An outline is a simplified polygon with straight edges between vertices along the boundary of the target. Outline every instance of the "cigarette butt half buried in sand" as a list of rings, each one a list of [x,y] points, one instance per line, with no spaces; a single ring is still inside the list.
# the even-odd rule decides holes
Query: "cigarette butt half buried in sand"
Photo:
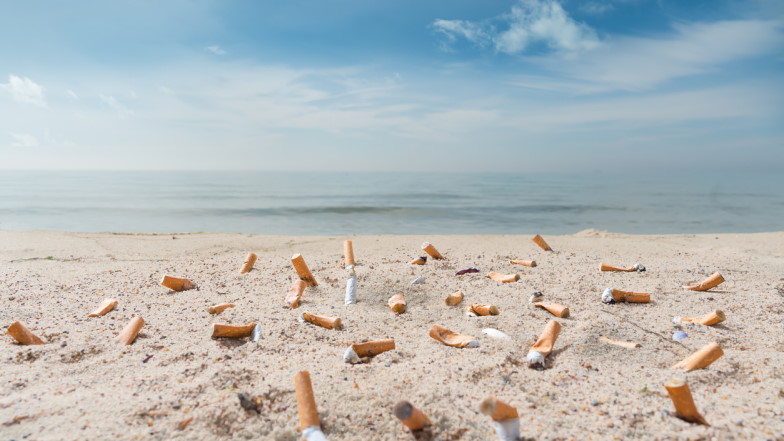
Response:
[[[243,338],[251,336],[256,325],[255,323],[243,326],[220,324],[215,323],[213,326],[212,338]]]
[[[297,309],[300,305],[300,300],[305,289],[308,283],[302,280],[298,280],[293,282],[287,294],[285,299],[285,303],[292,309]]]
[[[420,256],[422,257],[418,257],[410,261],[409,264],[416,265],[425,265],[425,264],[427,260],[427,256]]]
[[[197,287],[197,285],[189,280],[184,278],[180,278],[167,275],[164,275],[159,285],[161,285],[170,289],[174,291],[181,291],[193,289]]]
[[[561,328],[561,324],[553,320],[550,320],[545,327],[539,338],[532,346],[527,355],[527,362],[532,366],[544,366],[546,357],[552,352],[555,343],[559,335]]]
[[[537,234],[532,240],[535,243],[541,248],[546,251],[553,251],[552,249],[547,243],[541,236]]]
[[[431,425],[429,418],[422,412],[407,401],[399,401],[393,408],[393,414],[409,429],[413,432],[419,431]]]
[[[702,282],[696,285],[690,286],[684,286],[685,289],[695,291],[706,291],[719,285],[725,281],[725,280],[721,274],[716,272],[710,276]]]
[[[355,344],[351,345],[344,353],[344,362],[352,364],[361,363],[363,358],[373,357],[379,354],[395,349],[395,343],[393,339],[384,339]]]
[[[342,327],[342,320],[337,317],[332,317],[320,315],[312,314],[305,312],[301,315],[303,320],[312,324],[328,329],[334,329]]]
[[[294,375],[295,391],[299,421],[299,428],[302,432],[302,436],[309,441],[321,441],[326,439],[321,430],[320,422],[311,381],[310,375],[308,371],[301,371]]]
[[[124,345],[128,345],[132,344],[143,326],[144,326],[145,322],[141,317],[135,316],[131,320],[120,333],[116,338],[115,336],[115,341],[119,343]]]
[[[673,366],[674,369],[681,369],[687,371],[695,370],[704,368],[708,366],[723,355],[725,354],[716,342],[712,342],[695,352],[685,359]]]
[[[445,304],[448,306],[455,306],[462,302],[464,295],[462,291],[456,291],[448,296],[445,300]]]
[[[88,314],[88,317],[96,317],[104,315],[116,307],[119,302],[115,299],[106,298],[101,303],[95,310]]]
[[[570,313],[569,308],[559,304],[547,303],[538,302],[534,302],[533,305],[544,309],[548,311],[555,316],[560,318],[564,318],[569,317]]]
[[[530,260],[532,261],[524,260],[510,260],[509,263],[511,264],[515,264],[524,266],[529,267],[536,267],[537,265],[536,261]]]
[[[246,257],[245,261],[239,271],[240,274],[244,274],[249,272],[252,270],[257,259],[257,255],[253,252],[249,252]]]
[[[19,344],[24,345],[41,345],[45,343],[42,340],[25,327],[20,321],[16,321],[7,328],[7,334],[13,337]]]
[[[504,283],[511,283],[516,281],[520,279],[519,274],[503,274],[493,271],[489,273],[485,276],[497,282]]]
[[[650,303],[650,293],[634,292],[629,292],[608,288],[602,293],[602,303],[611,304],[622,302],[637,303]]]
[[[500,311],[498,307],[494,305],[484,304],[470,304],[467,309],[467,314],[475,316],[482,316],[499,315]]]
[[[702,415],[698,411],[695,404],[687,382],[682,378],[673,378],[664,383],[664,385],[672,401],[675,408],[675,413],[678,418],[688,422],[704,425],[709,425]]]
[[[612,266],[601,262],[600,265],[600,271],[624,272],[644,272],[646,269],[642,264],[638,263],[628,268],[621,268]]]
[[[459,348],[474,348],[479,346],[479,340],[471,336],[458,334],[452,331],[435,324],[429,331],[429,335],[434,339],[448,346]]]
[[[344,256],[345,268],[353,268],[355,265],[355,260],[353,248],[353,242],[350,240],[344,240]]]
[[[641,347],[640,343],[622,341],[610,339],[606,337],[600,337],[599,340],[600,341],[626,348],[632,349]]]
[[[675,324],[686,322],[708,326],[712,326],[722,322],[726,319],[725,314],[720,310],[715,310],[703,317],[699,318],[679,317],[675,317],[674,320]]]
[[[406,308],[406,301],[404,295],[400,294],[396,294],[391,297],[388,301],[388,305],[395,313],[399,314],[405,312]]]
[[[222,313],[225,310],[229,308],[234,308],[236,304],[230,303],[220,303],[222,304],[217,304],[209,307],[207,308],[207,312],[214,315]]]
[[[516,408],[494,397],[489,397],[480,402],[479,409],[481,413],[490,417],[493,421],[497,436],[500,441],[515,441],[520,439],[519,419],[519,415]]]
[[[444,258],[434,246],[428,242],[424,242],[421,247],[428,255],[437,260],[443,260]]]
[[[291,261],[294,268],[301,280],[305,281],[309,286],[317,286],[318,284],[309,269],[305,262],[303,257],[299,254],[292,255]]]

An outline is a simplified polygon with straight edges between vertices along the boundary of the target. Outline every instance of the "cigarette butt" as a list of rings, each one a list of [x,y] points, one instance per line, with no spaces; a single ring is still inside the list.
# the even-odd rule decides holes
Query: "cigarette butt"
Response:
[[[555,343],[559,335],[561,328],[561,324],[554,320],[550,320],[545,327],[539,338],[532,346],[527,356],[527,361],[531,364],[535,364],[544,365],[545,358],[552,352]]]
[[[488,273],[486,277],[490,278],[495,281],[502,283],[511,283],[516,281],[520,279],[519,274],[501,274],[494,271],[489,273]]]
[[[213,324],[213,329],[212,338],[241,338],[250,337],[256,325],[255,322],[245,326],[240,326],[220,324]]]
[[[428,255],[437,260],[443,260],[444,258],[433,245],[428,242],[424,242],[421,247]]]
[[[622,341],[610,339],[605,337],[600,337],[599,340],[600,341],[619,346],[632,349],[641,347],[640,343]]]
[[[295,392],[297,403],[297,407],[300,423],[300,431],[310,427],[321,427],[314,395],[310,375],[308,371],[301,371],[294,375]]]
[[[132,344],[143,326],[145,322],[141,317],[135,316],[131,320],[120,333],[115,339],[119,343],[124,345],[128,345]]]
[[[430,421],[426,415],[407,401],[400,401],[393,407],[393,414],[407,427],[412,431],[417,431],[422,429],[431,424]]]
[[[625,302],[634,303],[650,303],[650,293],[634,292],[628,292],[620,290],[607,288],[602,295],[602,302],[607,303]]]
[[[292,309],[298,309],[302,295],[308,283],[303,280],[298,280],[293,282],[287,294],[285,299],[285,303]]]
[[[479,341],[475,338],[471,336],[458,334],[452,331],[435,324],[429,331],[429,335],[434,339],[448,346],[460,348],[468,347],[469,348],[474,348],[479,346]]]
[[[344,352],[344,362],[353,364],[360,363],[364,357],[373,357],[384,352],[395,349],[395,342],[391,339],[385,339],[383,340],[376,340],[352,345]]]
[[[490,416],[493,421],[503,421],[515,418],[520,418],[516,408],[494,397],[488,397],[481,402],[479,406],[481,413],[485,415]]]
[[[178,430],[182,431],[186,429],[190,424],[193,421],[194,417],[188,417],[178,423]]]
[[[170,289],[174,291],[181,291],[188,290],[196,288],[196,284],[187,279],[164,275],[159,285],[161,285]]]
[[[633,266],[629,268],[622,268],[616,267],[606,264],[602,262],[601,264],[600,262],[600,271],[626,272],[632,272],[637,270],[635,266]]]
[[[101,303],[95,310],[88,314],[88,317],[96,317],[104,315],[116,307],[119,302],[115,299],[106,298]]]
[[[235,304],[231,303],[221,303],[207,308],[207,312],[214,315],[222,313],[226,309],[235,307]]]
[[[698,412],[688,385],[685,379],[681,378],[673,378],[663,384],[667,390],[675,408],[677,417],[688,422],[704,425],[709,425],[702,415]]]
[[[720,310],[715,310],[703,317],[697,318],[679,317],[678,322],[688,322],[696,324],[701,324],[707,326],[712,326],[722,322],[725,320],[725,314]]]
[[[332,317],[320,315],[312,314],[306,312],[302,314],[302,318],[306,321],[315,325],[328,329],[333,329],[342,327],[342,322],[340,318],[336,317]]]
[[[552,249],[547,243],[541,236],[537,234],[532,240],[535,243],[544,250],[547,251],[553,251]]]
[[[398,314],[403,313],[406,309],[406,301],[404,295],[400,294],[396,294],[391,297],[388,301],[388,305],[394,312]]]
[[[685,289],[695,291],[706,291],[717,286],[725,281],[723,277],[719,272],[715,272],[710,276],[702,282],[696,285],[690,286],[684,286]]]
[[[247,273],[252,270],[257,259],[257,255],[255,253],[249,252],[247,255],[245,260],[239,272],[240,274],[244,274]]]
[[[448,296],[445,300],[446,305],[449,306],[455,306],[462,302],[464,295],[462,291],[456,291]]]
[[[356,286],[357,278],[352,268],[352,273],[348,279],[347,279],[345,296],[344,299],[344,304],[347,305],[356,304],[357,300],[356,297]]]
[[[409,264],[416,265],[425,265],[427,258],[426,256],[421,256],[423,257],[418,257],[410,261]]]
[[[716,342],[712,342],[695,352],[685,359],[673,366],[673,368],[688,371],[705,368],[723,355],[725,354]]]
[[[547,303],[543,303],[537,302],[533,305],[547,310],[552,314],[560,318],[564,318],[569,317],[570,313],[569,308],[559,304]]]
[[[24,345],[40,345],[45,343],[39,338],[35,335],[20,322],[16,321],[7,328],[7,334],[12,336],[19,344]]]
[[[515,264],[524,266],[529,267],[536,267],[537,265],[536,261],[530,260],[532,261],[524,260],[510,260],[509,263],[511,264]]]
[[[355,260],[353,248],[353,242],[350,240],[344,240],[344,251],[345,265],[347,268],[355,265]]]
[[[318,284],[309,269],[305,262],[303,257],[299,254],[294,254],[291,259],[292,264],[301,280],[305,281],[309,286],[317,286]]]
[[[471,312],[479,316],[499,315],[500,311],[498,307],[494,305],[484,304],[471,304],[468,308],[468,312]]]

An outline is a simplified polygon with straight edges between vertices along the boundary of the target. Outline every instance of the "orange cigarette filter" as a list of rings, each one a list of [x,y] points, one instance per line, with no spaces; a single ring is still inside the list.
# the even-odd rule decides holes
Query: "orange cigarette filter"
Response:
[[[495,281],[502,283],[511,283],[516,281],[520,279],[519,274],[501,274],[494,271],[489,273],[488,273],[486,277],[490,278]]]
[[[295,392],[297,403],[297,407],[300,423],[300,431],[310,427],[321,427],[311,381],[310,375],[308,371],[300,371],[294,376]]]
[[[695,352],[685,359],[673,366],[673,368],[688,371],[700,369],[707,367],[723,355],[725,354],[716,342],[712,342]]]
[[[681,317],[679,322],[688,322],[708,326],[712,326],[722,322],[726,319],[725,314],[719,310],[715,310],[703,317],[699,318],[693,318]]]
[[[234,308],[236,304],[230,303],[222,303],[220,304],[214,305],[207,308],[207,312],[214,315],[222,313],[225,310],[229,308]]]
[[[24,345],[40,345],[45,343],[41,339],[34,334],[28,329],[20,322],[16,321],[7,328],[7,334],[13,337],[19,344]]]
[[[702,282],[696,285],[690,286],[685,286],[684,288],[689,290],[696,291],[706,291],[719,285],[725,281],[725,280],[721,274],[716,272],[710,276]]]
[[[616,289],[612,289],[612,295],[613,299],[617,302],[642,303],[650,303],[650,294],[641,292],[628,292]]]
[[[293,282],[285,298],[285,302],[289,307],[293,309],[297,309],[300,305],[300,300],[305,289],[308,283],[303,280],[298,280]]]
[[[632,349],[641,347],[640,343],[622,341],[606,338],[608,337],[600,337],[599,340],[600,341],[619,346]]]
[[[416,265],[425,265],[426,261],[426,257],[417,257],[409,262],[409,264]]]
[[[393,407],[393,414],[407,427],[412,431],[419,431],[426,427],[431,425],[429,418],[422,412],[407,401],[400,401]]]
[[[464,295],[462,291],[456,291],[456,292],[449,295],[445,300],[446,305],[449,306],[455,306],[462,302]]]
[[[240,269],[240,274],[244,274],[250,272],[253,268],[257,259],[257,255],[253,252],[249,252],[246,257],[245,261]]]
[[[493,421],[499,422],[509,420],[509,419],[520,418],[516,408],[494,397],[488,397],[481,402],[479,407],[481,413],[491,417]]]
[[[494,305],[484,304],[471,304],[468,308],[468,312],[472,312],[479,316],[500,315],[500,311],[498,307]]]
[[[406,301],[404,295],[400,294],[396,294],[391,297],[388,301],[388,305],[395,313],[399,314],[405,312],[406,308]]]
[[[532,240],[535,243],[544,250],[547,251],[553,251],[552,249],[547,243],[541,236],[537,234]]]
[[[428,255],[437,260],[443,260],[444,258],[434,246],[428,242],[424,242],[422,246],[422,248]]]
[[[350,266],[355,265],[355,260],[353,246],[353,242],[350,240],[344,240],[344,252],[345,268]]]
[[[312,314],[306,312],[302,314],[304,320],[315,325],[328,329],[333,329],[342,327],[342,322],[340,318],[336,317],[332,317],[320,315]]]
[[[115,299],[106,298],[101,303],[95,310],[88,314],[88,317],[96,317],[104,315],[116,307],[119,302]]]
[[[511,264],[515,264],[524,266],[529,267],[536,267],[537,265],[535,261],[531,260],[530,261],[526,260],[510,260],[509,263]]]
[[[301,280],[305,281],[309,286],[317,286],[318,284],[309,269],[305,262],[303,257],[299,254],[294,254],[291,259],[292,264]]]
[[[480,344],[477,339],[471,336],[458,334],[452,331],[435,324],[429,331],[429,335],[434,339],[448,346],[460,348],[469,347],[476,347]]]
[[[561,324],[554,320],[550,320],[545,327],[545,328],[539,338],[530,349],[537,352],[539,352],[542,356],[546,357],[551,353],[561,330]]]
[[[675,378],[663,383],[672,401],[675,408],[677,417],[688,422],[704,425],[709,425],[703,416],[698,411],[695,404],[687,382],[682,378]]]
[[[612,266],[601,262],[600,265],[600,270],[603,271],[624,272],[632,272],[637,271],[636,267],[634,266],[627,268],[621,268]]]
[[[187,279],[164,275],[160,283],[161,285],[170,289],[174,291],[181,291],[188,290],[196,288],[196,284]]]
[[[384,339],[355,344],[351,345],[351,347],[359,357],[368,357],[375,356],[381,353],[396,349],[395,348],[395,343],[393,339]]]
[[[532,305],[545,309],[555,316],[561,318],[567,318],[570,314],[569,308],[559,304],[537,302]]]
[[[115,339],[119,343],[125,345],[131,345],[134,341],[143,326],[144,326],[145,322],[141,317],[135,316],[131,320],[120,333]]]
[[[256,324],[254,323],[244,326],[238,326],[222,324],[217,324],[213,324],[213,329],[212,338],[241,338],[250,337]]]

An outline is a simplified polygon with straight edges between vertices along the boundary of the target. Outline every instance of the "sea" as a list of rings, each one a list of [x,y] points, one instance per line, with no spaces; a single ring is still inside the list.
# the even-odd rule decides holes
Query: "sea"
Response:
[[[784,231],[784,173],[718,173],[643,174],[599,173],[562,174],[448,173],[271,172],[260,171],[0,171],[0,230],[48,230],[78,232],[128,232],[153,233],[218,232],[276,235],[429,234],[571,234],[587,229],[634,234],[746,233]]]

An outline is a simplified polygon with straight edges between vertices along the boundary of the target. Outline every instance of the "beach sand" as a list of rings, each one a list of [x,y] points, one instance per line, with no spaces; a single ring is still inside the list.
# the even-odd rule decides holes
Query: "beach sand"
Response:
[[[343,237],[276,237],[229,234],[134,235],[43,232],[0,232],[0,325],[5,329],[18,319],[47,344],[21,347],[5,334],[0,339],[0,440],[194,439],[297,440],[299,435],[293,376],[300,370],[310,371],[324,431],[330,440],[412,440],[391,411],[396,401],[407,399],[429,416],[441,440],[495,440],[491,419],[477,412],[479,402],[491,394],[519,408],[524,439],[641,439],[784,439],[784,233],[635,236],[588,230],[570,236],[544,236],[555,252],[544,252],[531,241],[532,235],[486,236],[351,236],[358,264],[358,304],[343,306],[347,271],[343,267]],[[529,348],[553,315],[528,304],[530,294],[542,290],[546,300],[570,307],[546,370],[530,369],[524,361]],[[692,425],[676,418],[663,382],[678,375],[687,377],[698,408],[711,426]],[[282,301],[296,276],[289,259],[300,252],[320,285],[305,290],[299,310],[288,309]],[[397,348],[360,365],[345,365],[341,356],[350,343],[393,337]],[[726,354],[705,369],[684,374],[670,367],[709,342],[717,342]],[[259,342],[210,339],[212,323],[245,324],[259,322],[264,330]],[[479,338],[481,347],[461,349],[443,346],[427,335],[433,324]],[[673,342],[673,316],[700,317],[716,309],[724,310],[727,320],[718,326],[683,325],[688,339]],[[650,304],[601,304],[601,293],[608,288],[651,293]],[[147,321],[133,346],[118,346],[112,340],[135,314]],[[344,322],[343,330],[322,329],[296,320],[302,312],[339,316]],[[200,289],[175,293],[157,284],[165,274],[190,278]],[[717,270],[727,281],[709,292],[689,292],[680,286],[704,279]],[[448,260],[409,266],[426,240],[434,244]],[[466,317],[464,307],[475,302],[499,306],[499,316]],[[646,265],[646,273],[599,272],[600,261],[617,266]],[[116,309],[102,317],[86,317],[107,296],[120,301]],[[239,406],[239,391],[262,398],[260,414]],[[386,304],[393,294],[405,294],[408,311],[396,316]],[[484,277],[490,271],[521,274],[517,283],[501,284]],[[600,336],[641,343],[640,349],[626,349],[597,341]],[[254,270],[244,275],[237,273],[248,251],[259,254]],[[461,306],[445,306],[444,297],[459,289],[466,294]],[[493,340],[480,330],[493,327],[513,337],[509,342]],[[224,301],[237,304],[216,317],[205,308]],[[536,260],[535,269],[509,264],[509,259]],[[478,266],[482,273],[455,276],[456,269]],[[191,423],[181,431],[177,426],[191,417]],[[425,284],[409,284],[421,275]]]

